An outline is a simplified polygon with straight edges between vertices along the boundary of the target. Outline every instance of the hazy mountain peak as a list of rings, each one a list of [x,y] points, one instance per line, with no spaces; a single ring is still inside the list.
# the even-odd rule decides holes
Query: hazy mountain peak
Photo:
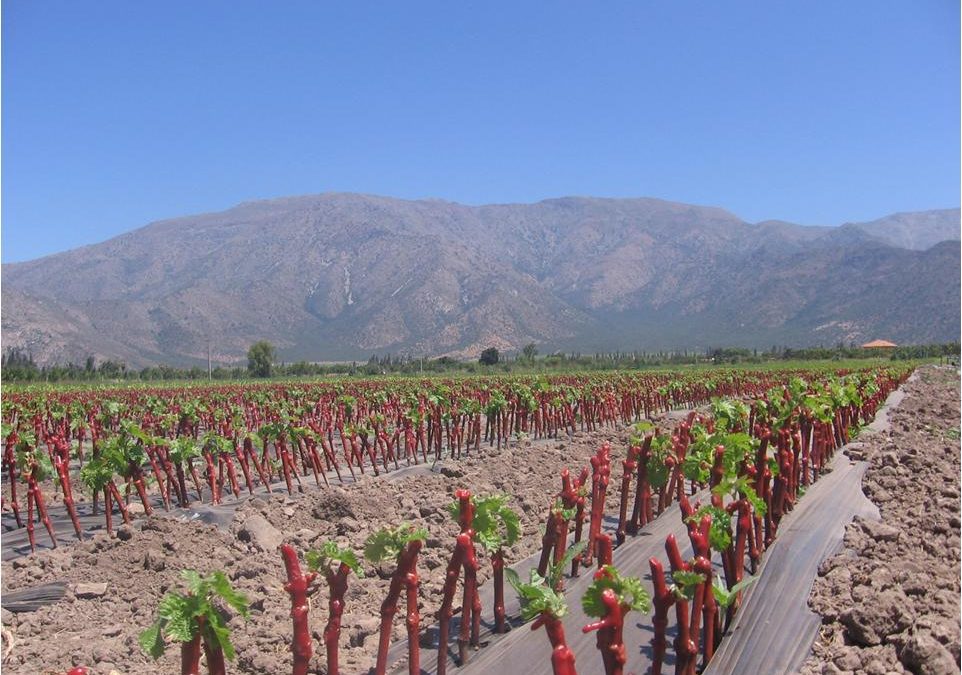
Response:
[[[845,224],[845,227],[855,227],[891,245],[912,250],[925,250],[942,241],[962,239],[962,210],[954,208],[917,212],[906,212],[896,213],[870,222]]]

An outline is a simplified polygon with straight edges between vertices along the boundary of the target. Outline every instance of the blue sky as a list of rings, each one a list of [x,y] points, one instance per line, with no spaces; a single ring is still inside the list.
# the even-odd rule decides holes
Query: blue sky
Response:
[[[15,262],[102,240],[158,219],[220,209],[251,199],[331,191],[354,191],[410,198],[435,197],[468,203],[525,202],[564,195],[647,196],[725,207],[749,221],[777,218],[811,225],[866,220],[895,212],[960,205],[960,18],[958,1],[694,2],[644,0],[600,3],[393,2],[373,3],[226,1],[64,2],[5,0],[2,5],[2,260]]]

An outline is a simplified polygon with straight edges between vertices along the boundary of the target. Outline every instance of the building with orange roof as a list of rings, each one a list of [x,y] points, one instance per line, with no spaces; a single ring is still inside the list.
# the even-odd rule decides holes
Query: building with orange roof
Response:
[[[883,340],[874,340],[860,346],[865,349],[888,349],[898,347],[895,343]]]

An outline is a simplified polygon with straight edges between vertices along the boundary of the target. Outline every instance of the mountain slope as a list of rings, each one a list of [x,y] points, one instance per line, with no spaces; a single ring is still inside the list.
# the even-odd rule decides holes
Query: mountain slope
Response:
[[[812,344],[886,337],[900,342],[959,339],[959,245],[946,244],[927,251],[889,245],[880,238],[883,219],[870,227],[810,228],[774,221],[750,225],[724,210],[648,199],[562,198],[538,203],[473,207],[442,201],[410,201],[351,194],[328,194],[245,203],[223,212],[154,223],[109,241],[28,262],[3,266],[3,346],[24,346],[42,361],[80,359],[89,354],[125,359],[132,367],[160,361],[183,363],[205,360],[209,341],[216,362],[238,360],[255,339],[274,341],[285,359],[363,358],[375,352],[473,356],[489,345],[511,350],[529,342],[576,349],[697,348],[715,344]],[[905,229],[910,215],[927,222],[926,215],[900,214],[895,222]]]
[[[962,209],[943,209],[922,212],[906,213],[899,213],[869,222],[848,225],[862,230],[883,242],[897,247],[918,250],[925,250],[941,242],[960,239],[960,230],[962,230]]]

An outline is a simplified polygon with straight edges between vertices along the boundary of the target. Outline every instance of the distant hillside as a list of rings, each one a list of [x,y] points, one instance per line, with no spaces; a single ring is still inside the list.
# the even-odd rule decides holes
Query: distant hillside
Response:
[[[471,207],[443,201],[410,201],[352,194],[325,194],[247,203],[223,212],[158,222],[105,242],[32,261],[3,266],[3,346],[22,346],[42,361],[82,360],[86,355],[122,359],[132,366],[161,362],[180,364],[206,360],[208,341],[217,362],[240,360],[253,340],[271,339],[286,360],[362,358],[381,352],[473,356],[489,345],[511,350],[533,341],[548,349],[702,348],[711,345],[830,344],[881,337],[903,343],[959,339],[959,210],[900,214],[862,225],[810,228],[777,221],[750,224],[721,209],[646,199],[563,198],[528,204]],[[954,241],[933,247],[941,236]]]

